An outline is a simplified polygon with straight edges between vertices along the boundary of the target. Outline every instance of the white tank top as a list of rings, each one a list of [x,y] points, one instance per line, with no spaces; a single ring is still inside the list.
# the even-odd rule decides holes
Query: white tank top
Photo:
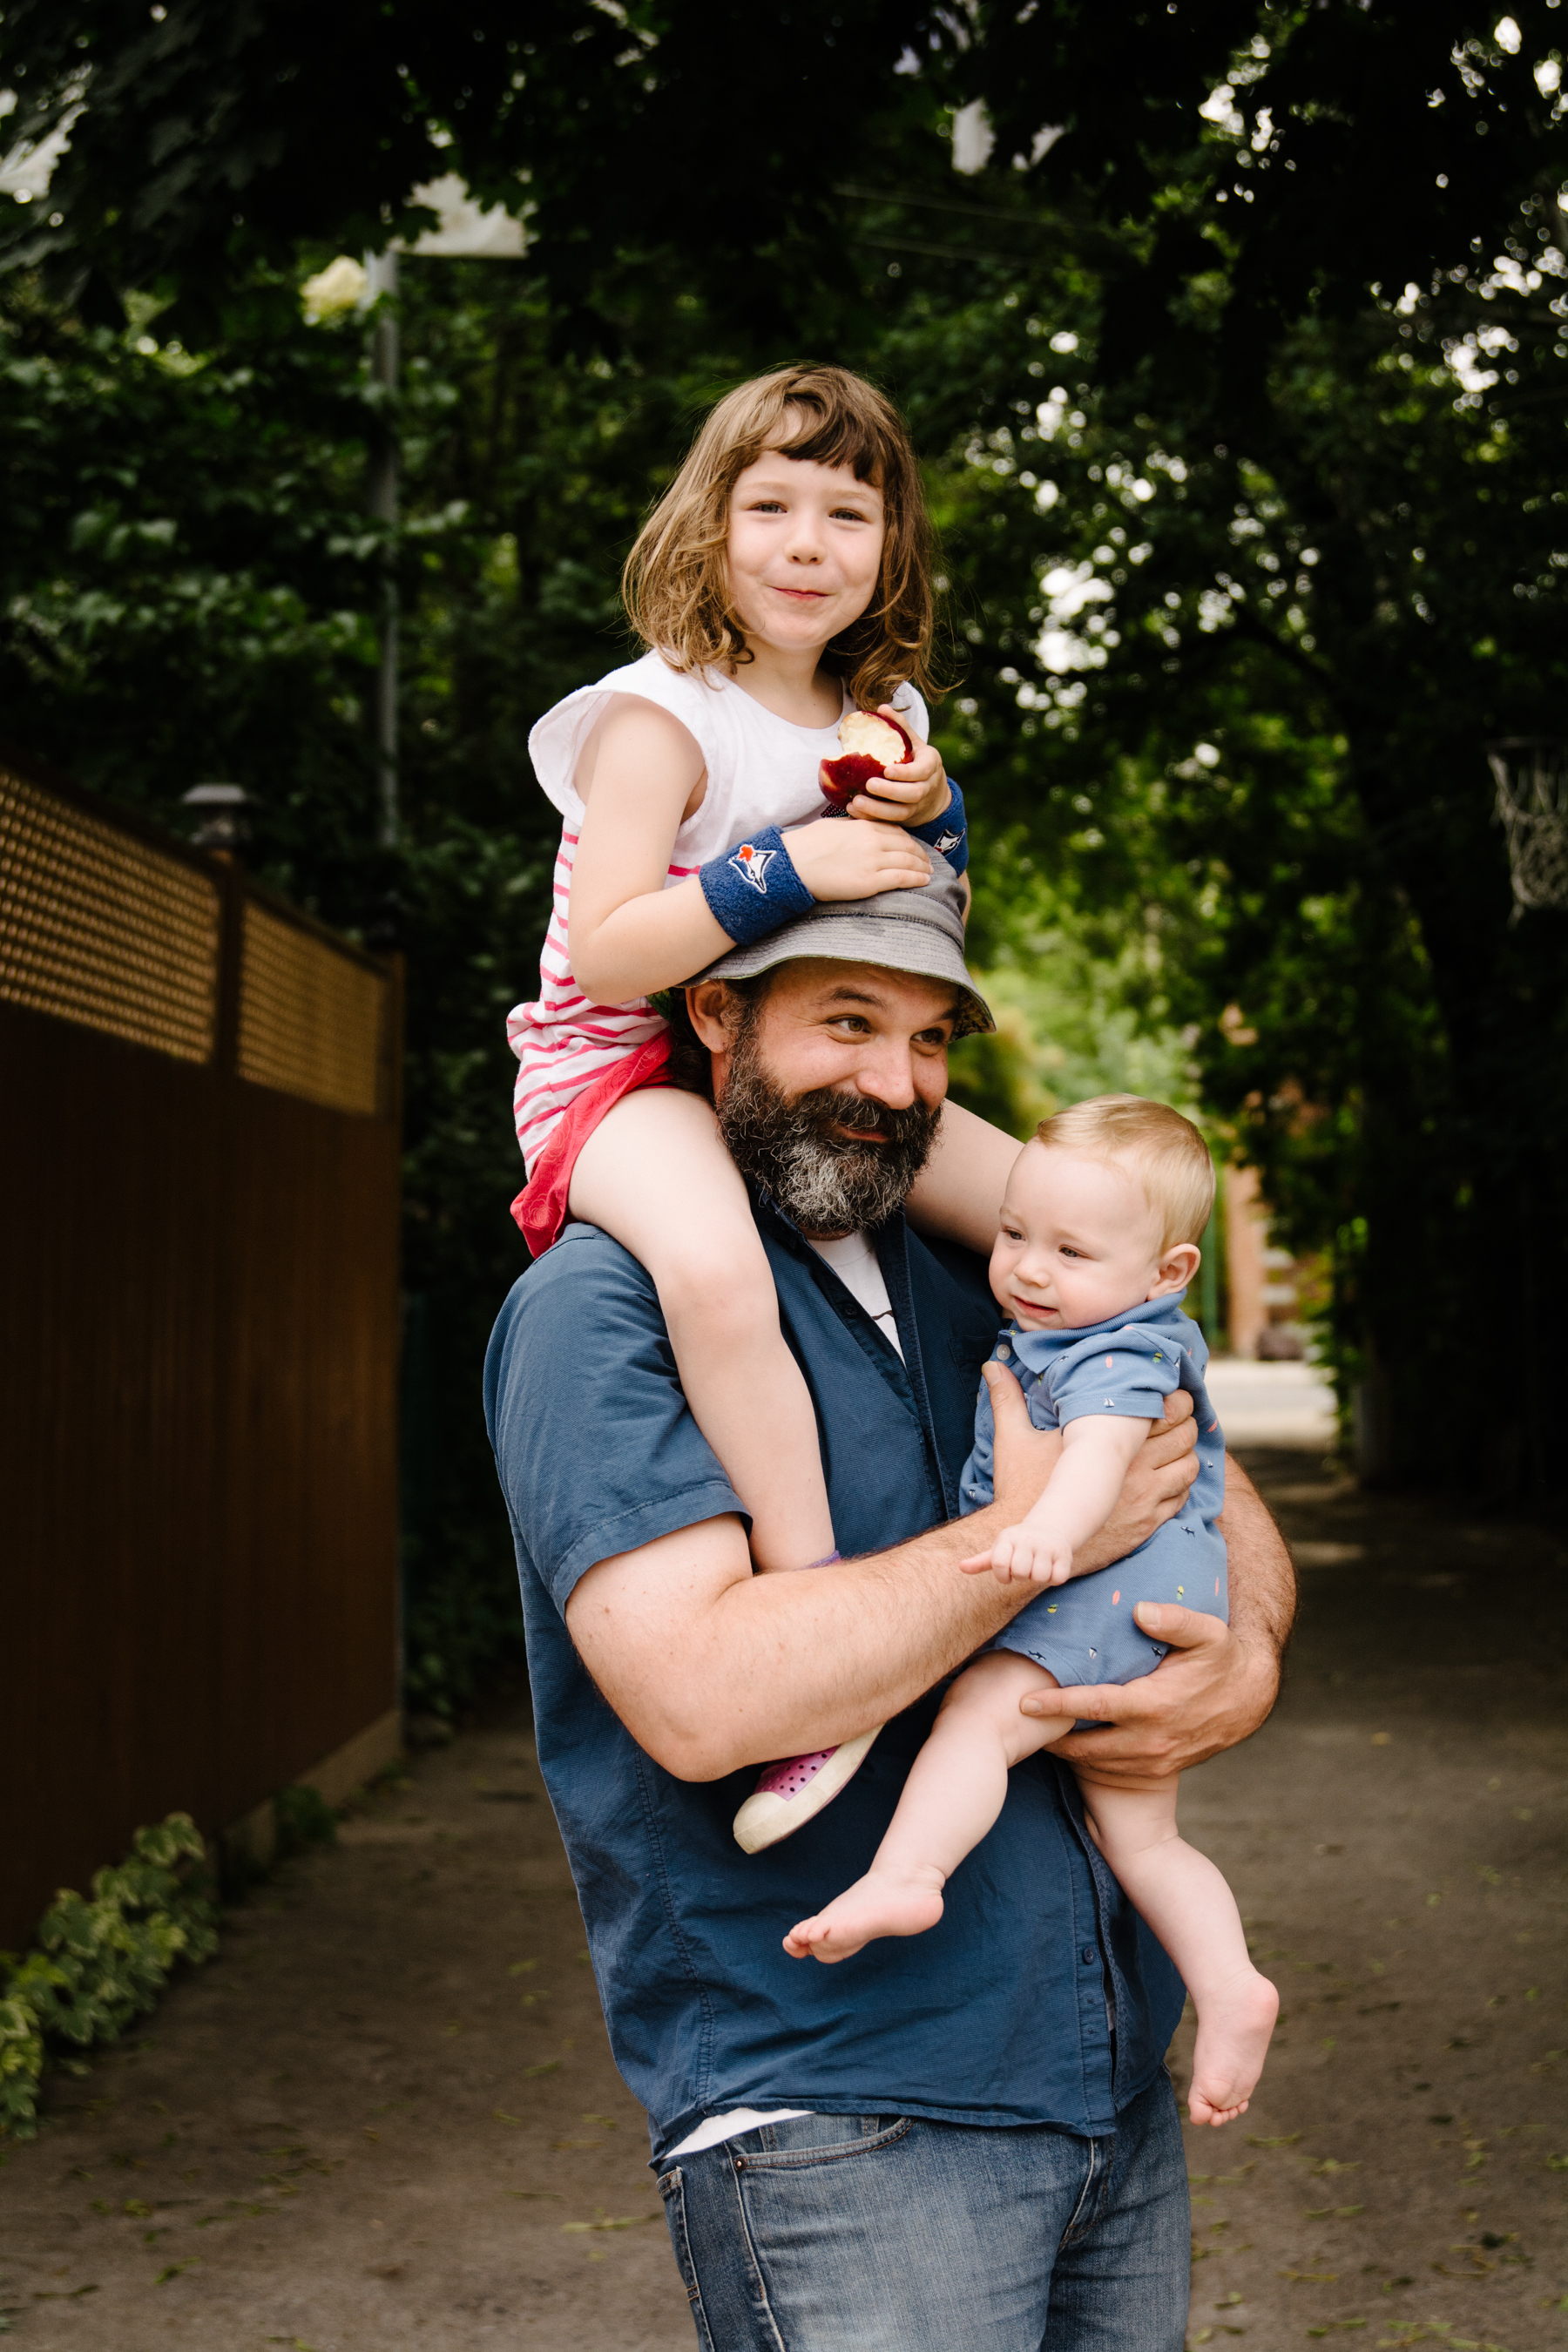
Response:
[[[532,729],[528,746],[539,782],[564,819],[554,874],[552,911],[541,959],[541,996],[512,1010],[507,1034],[520,1066],[514,1094],[514,1119],[525,1161],[531,1169],[543,1142],[577,1096],[666,1025],[644,998],[608,1007],[587,1000],[572,976],[568,945],[568,911],[573,866],[584,808],[574,786],[578,761],[589,734],[613,695],[633,695],[670,711],[694,738],[703,760],[707,782],[701,804],[676,833],[664,887],[682,881],[718,854],[768,825],[789,827],[823,814],[818,766],[841,752],[836,726],[805,729],[781,718],[718,671],[681,673],[654,650],[560,701]],[[922,739],[930,723],[922,698],[906,686],[893,699]]]

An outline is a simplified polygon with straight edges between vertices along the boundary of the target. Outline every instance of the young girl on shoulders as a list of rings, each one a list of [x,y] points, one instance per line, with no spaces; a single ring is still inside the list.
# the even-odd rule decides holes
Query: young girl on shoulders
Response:
[[[752,1556],[761,1570],[805,1567],[835,1549],[812,1402],[781,1331],[770,1271],[741,1180],[707,1103],[668,1083],[667,1024],[647,1001],[824,900],[853,900],[927,883],[932,851],[966,864],[962,803],[927,740],[933,608],[931,534],[913,453],[900,418],[875,387],[842,369],[788,368],[745,384],[717,405],[632,550],[622,587],[644,656],[567,697],[537,724],[529,744],[538,778],[564,819],[539,998],[511,1013],[508,1033],[520,1064],[514,1114],[530,1179],[513,1211],[536,1256],[573,1217],[603,1228],[639,1259],[655,1280],[688,1403],[752,1518]],[[984,1248],[1015,1144],[951,1105],[912,1203],[925,1226]],[[826,810],[820,771],[840,752],[839,722],[856,709],[895,716],[911,751],[849,803],[847,823]]]

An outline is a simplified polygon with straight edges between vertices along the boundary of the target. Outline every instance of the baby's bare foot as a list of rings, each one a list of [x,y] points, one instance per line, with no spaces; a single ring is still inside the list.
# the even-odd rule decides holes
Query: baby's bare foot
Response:
[[[932,1865],[874,1868],[826,1907],[824,1911],[797,1924],[784,1939],[784,1949],[794,1958],[814,1957],[829,1964],[851,1957],[870,1941],[883,1937],[920,1935],[936,1925],[942,1914],[943,1874]]]
[[[1279,2009],[1279,1994],[1271,1982],[1249,1968],[1230,1979],[1216,1996],[1210,1996],[1200,2013],[1188,2103],[1192,2124],[1221,2126],[1244,2113],[1259,2077]]]

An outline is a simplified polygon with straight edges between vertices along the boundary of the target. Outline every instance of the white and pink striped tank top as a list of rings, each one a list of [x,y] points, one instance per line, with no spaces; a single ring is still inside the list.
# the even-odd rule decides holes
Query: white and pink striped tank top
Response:
[[[822,813],[818,765],[840,752],[836,726],[808,730],[782,719],[718,672],[680,673],[653,651],[557,703],[532,729],[528,745],[538,781],[564,820],[554,872],[552,910],[542,954],[540,997],[512,1009],[507,1035],[520,1065],[514,1093],[514,1122],[525,1162],[531,1171],[544,1142],[577,1096],[666,1025],[645,998],[609,1007],[594,1003],[578,989],[569,964],[568,910],[573,865],[584,808],[574,786],[578,760],[589,733],[613,694],[637,696],[671,712],[695,738],[706,767],[702,803],[677,832],[664,887],[674,886],[752,831],[802,823]],[[923,738],[929,724],[923,700],[908,688],[897,698]]]

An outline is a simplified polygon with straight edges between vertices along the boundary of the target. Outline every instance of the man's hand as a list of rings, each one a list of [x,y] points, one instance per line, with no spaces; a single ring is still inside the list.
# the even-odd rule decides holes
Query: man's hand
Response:
[[[1142,1631],[1171,1647],[1154,1672],[1125,1686],[1093,1686],[1035,1692],[1021,1701],[1021,1711],[1038,1717],[1096,1720],[1111,1728],[1067,1736],[1051,1751],[1110,1781],[1144,1787],[1189,1768],[1251,1736],[1266,1718],[1279,1692],[1281,1661],[1295,1611],[1295,1584],[1289,1551],[1245,1471],[1231,1461],[1221,1527],[1229,1552],[1230,1622],[1171,1604],[1138,1603],[1134,1615]],[[1145,1457],[1169,1433],[1156,1432],[1130,1472],[1124,1496]]]
[[[1072,1573],[1089,1573],[1127,1556],[1179,1511],[1198,1472],[1194,1400],[1180,1389],[1164,1399],[1164,1423],[1155,1425],[1134,1456],[1114,1508],[1099,1532],[1074,1550]],[[1034,1430],[1018,1381],[1004,1365],[991,1360],[982,1370],[989,1389],[994,1426],[994,1498],[1014,1525],[1025,1519],[1043,1494],[1062,1454],[1062,1433]]]
[[[1253,1645],[1217,1618],[1171,1604],[1139,1603],[1134,1615],[1143,1632],[1172,1647],[1156,1671],[1125,1686],[1081,1686],[1035,1692],[1020,1701],[1021,1712],[1039,1717],[1094,1720],[1115,1727],[1071,1735],[1053,1747],[1052,1753],[1091,1769],[1097,1780],[1142,1784],[1186,1770],[1252,1735],[1269,1713],[1279,1685],[1279,1660],[1265,1647]]]

